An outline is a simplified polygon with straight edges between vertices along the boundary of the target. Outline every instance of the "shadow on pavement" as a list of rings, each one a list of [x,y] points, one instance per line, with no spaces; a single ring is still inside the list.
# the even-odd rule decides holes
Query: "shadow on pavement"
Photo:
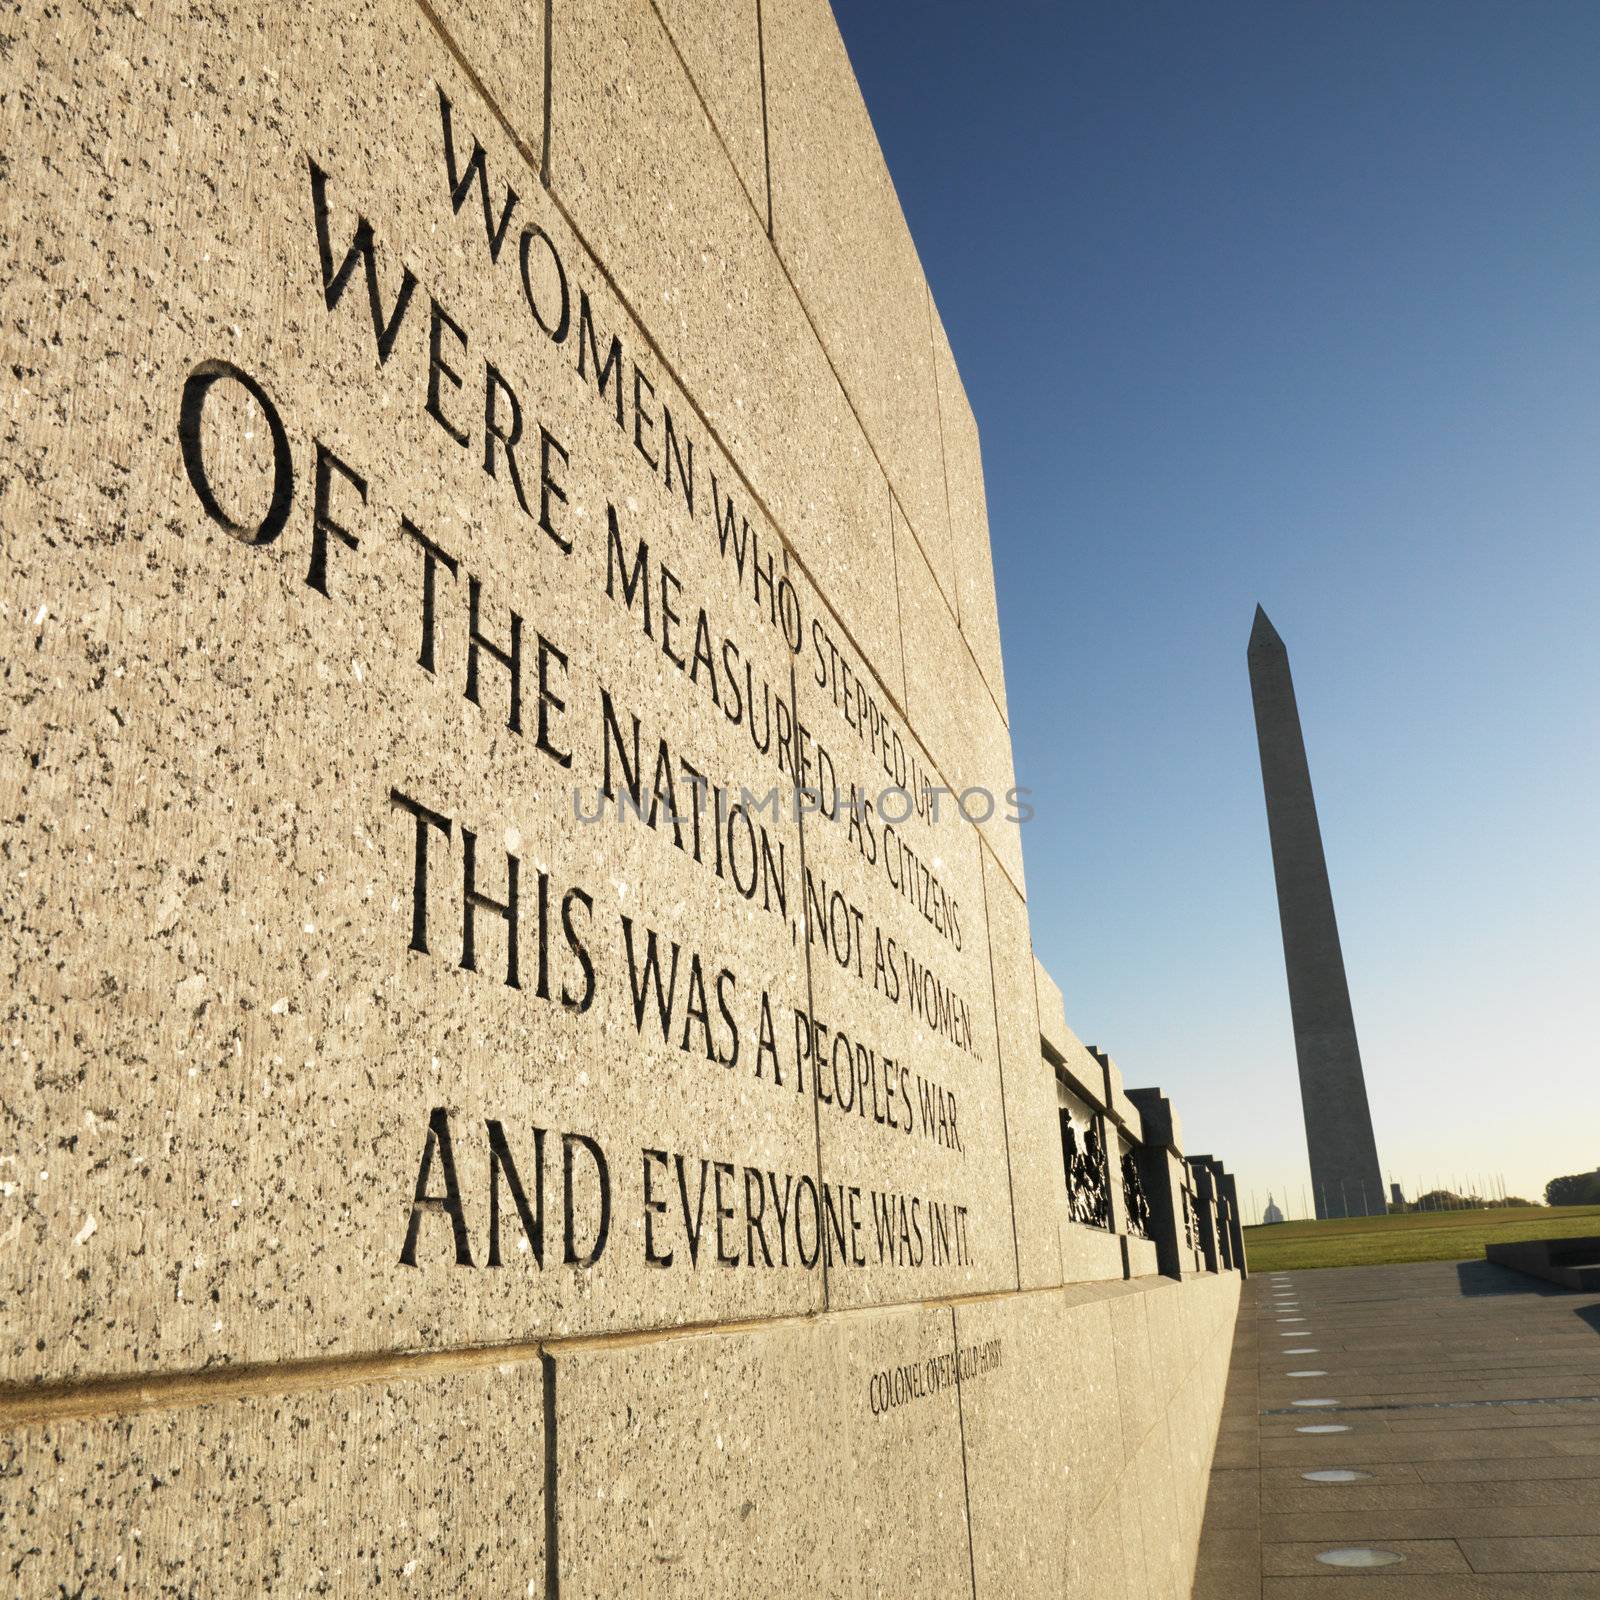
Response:
[[[1456,1265],[1459,1293],[1469,1297],[1520,1295],[1552,1296],[1571,1292],[1505,1267],[1482,1260],[1460,1262]]]

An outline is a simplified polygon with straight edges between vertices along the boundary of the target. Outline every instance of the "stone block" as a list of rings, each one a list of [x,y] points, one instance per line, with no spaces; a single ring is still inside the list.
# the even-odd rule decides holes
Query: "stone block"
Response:
[[[1175,1278],[1195,1271],[1195,1254],[1189,1243],[1185,1206],[1185,1170],[1182,1160],[1164,1143],[1147,1141],[1134,1148],[1134,1157],[1149,1210],[1148,1235],[1155,1248],[1158,1271]],[[1169,1115],[1166,1101],[1157,1095],[1152,1103],[1143,1106],[1145,1131],[1171,1132],[1164,1119]]]
[[[1157,1247],[1152,1240],[1130,1236],[1127,1241],[1128,1260],[1128,1276],[1136,1278],[1159,1272]]]
[[[833,1190],[855,1191],[862,1225],[845,1271],[829,1271],[831,1308],[1014,1288],[1018,1279],[1006,1124],[978,832],[948,805],[934,809],[926,795],[929,754],[895,713],[875,672],[850,646],[814,589],[797,580],[803,613],[817,618],[829,642],[825,654],[808,656],[795,675],[801,781],[824,792],[826,806],[805,816],[801,943],[809,958],[813,1048],[810,1068],[823,1061],[817,1120],[822,1176]],[[851,794],[868,799],[852,814]]]
[[[18,917],[15,1111],[30,1133],[6,1294],[31,1309],[0,1357],[15,1379],[54,1378],[808,1311],[821,1305],[821,1274],[796,1243],[755,1272],[718,1264],[762,1246],[745,1225],[748,1177],[815,1197],[815,1114],[759,1050],[763,994],[780,1018],[806,996],[798,829],[727,800],[781,782],[791,653],[747,569],[707,557],[711,470],[734,477],[664,371],[654,371],[653,433],[618,428],[610,396],[576,371],[579,299],[646,364],[645,342],[420,11],[386,0],[335,23],[235,10],[68,13],[14,51],[11,193],[39,226],[2,288],[5,324],[50,331],[26,369],[35,404],[2,425],[10,462],[3,598],[34,636],[7,695],[24,769]],[[106,124],[144,151],[140,206],[105,208],[99,175]],[[445,104],[458,169],[478,150],[496,218],[517,193],[495,258],[473,185],[452,206]],[[561,344],[541,332],[518,271],[525,225],[539,313],[554,325],[559,258],[573,322]],[[581,824],[609,771],[652,815]],[[665,445],[667,407],[696,442],[694,505]],[[359,251],[357,218],[367,219],[384,335],[376,338]],[[720,820],[695,812],[692,768],[723,794]],[[127,100],[115,61],[143,61],[150,95]],[[513,857],[520,873],[516,973],[505,912]],[[123,308],[158,296],[163,312],[131,339]],[[61,297],[66,252],[102,292]],[[219,185],[218,151],[252,150]],[[273,70],[238,71],[243,38]]]
[[[505,121],[530,170],[537,173],[543,160],[546,75],[545,7],[516,0],[432,0],[429,9],[437,30],[462,57],[482,86],[490,104]]]
[[[955,602],[939,406],[926,281],[831,10],[822,0],[782,0],[763,9],[772,205],[772,235],[776,247],[949,605]]]
[[[1106,1108],[1106,1066],[1067,1025],[1066,1004],[1061,996],[1061,989],[1035,956],[1034,965],[1034,988],[1038,998],[1038,1031],[1048,1057],[1068,1090],[1097,1110]]]
[[[1099,1059],[1088,1047],[1084,1046],[1068,1027],[1060,1037],[1063,1041],[1062,1059],[1055,1064],[1058,1076],[1072,1092],[1098,1111],[1105,1110],[1105,1077],[1103,1065]]]
[[[986,1374],[964,1384],[961,1396],[977,1594],[1061,1593],[1090,1596],[1126,1591],[1132,1596],[1187,1594],[1228,1345],[1222,1328],[1214,1328],[1200,1360],[1185,1367],[1180,1328],[1212,1325],[1216,1279],[1178,1285],[1092,1284],[964,1303],[955,1308],[962,1350],[988,1351]],[[1153,1343],[1166,1338],[1165,1360],[1154,1359]],[[1064,1537],[1067,1571],[1060,1582],[1060,1543]],[[1028,1362],[1013,1366],[1012,1353],[1026,1349]],[[1146,1357],[1138,1359],[1142,1332]]]
[[[1125,1585],[1125,1553],[1123,1545],[1122,1508],[1108,1497],[1086,1521],[1074,1528],[1070,1542],[1068,1583],[1062,1593],[1070,1600],[1143,1600],[1136,1592],[1130,1592]]]
[[[908,710],[914,728],[927,746],[944,784],[962,795],[961,803],[983,832],[1018,892],[1025,894],[1021,836],[1012,753],[1008,730],[922,554],[896,533],[896,557]],[[949,807],[957,802],[948,796],[943,803]]]
[[[1119,1279],[1126,1277],[1120,1236],[1103,1228],[1068,1221],[1061,1225],[1059,1242],[1062,1282],[1068,1284]]]
[[[1561,1238],[1508,1243],[1490,1243],[1486,1249],[1486,1257],[1491,1262],[1569,1289],[1593,1292],[1600,1288],[1600,1237]]]
[[[1108,1116],[1102,1120],[1108,1169],[1113,1225],[1117,1232],[1125,1236],[1131,1232],[1131,1213],[1124,1173],[1124,1157],[1133,1149],[1131,1144]]]
[[[590,0],[555,10],[551,186],[727,452],[738,462],[756,504],[738,509],[735,534],[747,517],[766,550],[786,539],[899,697],[899,645],[894,608],[881,600],[894,591],[894,563],[887,482],[682,63],[647,0]]]
[[[713,7],[690,0],[660,0],[658,11],[682,59],[752,206],[764,227],[768,219],[768,205],[758,0],[728,0]]]
[[[1243,1236],[1243,1220],[1239,1202],[1236,1178],[1230,1173],[1224,1173],[1224,1187],[1228,1202],[1232,1265],[1235,1272],[1242,1278],[1248,1277],[1248,1262]]]
[[[1142,1120],[1138,1109],[1126,1091],[1122,1073],[1114,1058],[1107,1055],[1102,1058],[1106,1081],[1106,1107],[1113,1120],[1136,1140],[1142,1135]]]
[[[1194,1291],[1189,1282],[1178,1286],[1170,1280],[1159,1277],[1148,1281],[1143,1293],[1148,1327],[1154,1382],[1153,1392],[1157,1409],[1163,1412],[1186,1374],[1187,1358],[1184,1346],[1184,1299]]]
[[[1147,1591],[1153,1600],[1179,1600],[1184,1591],[1180,1538],[1171,1450],[1165,1414],[1146,1437],[1134,1459],[1132,1470],[1137,1485],[1143,1525]]]
[[[552,1358],[557,1545],[561,1595],[579,1600],[636,1592],[662,1596],[733,1597],[772,1591],[853,1596],[957,1593],[970,1587],[955,1343],[951,1310],[915,1308],[556,1349]],[[893,1517],[868,1486],[898,1484]]]
[[[1034,965],[1036,999],[1041,1038],[1044,1047],[1058,1058],[1064,1058],[1071,1044],[1077,1042],[1066,1022],[1064,999],[1060,987],[1035,956]]]
[[[1120,1401],[1108,1296],[1074,1302],[1067,1298],[1061,1313],[1064,1362],[1055,1369],[1066,1394],[1071,1397],[1072,1425],[1077,1437],[1065,1505],[1069,1516],[1079,1521],[1099,1507],[1123,1460]]]
[[[1184,1149],[1181,1122],[1171,1102],[1157,1089],[1134,1089],[1129,1092],[1129,1097],[1138,1109],[1143,1132],[1142,1143],[1148,1146],[1162,1146],[1181,1158]]]
[[[1156,1389],[1148,1309],[1148,1294],[1124,1294],[1108,1301],[1118,1386],[1121,1427],[1125,1458],[1131,1459],[1160,1414],[1160,1397]]]
[[[1136,1140],[1142,1128],[1142,1120],[1137,1108],[1119,1083],[1110,1087],[1108,1095],[1108,1114]]]
[[[1196,1547],[1203,1514],[1205,1489],[1214,1437],[1208,1418],[1215,1410],[1206,1406],[1202,1380],[1197,1368],[1192,1368],[1186,1380],[1175,1393],[1166,1413],[1176,1481],[1176,1502],[1182,1534],[1182,1545],[1187,1553]]]
[[[241,1395],[161,1409],[7,1425],[7,1516],[0,1520],[0,1549],[11,1592],[22,1595],[356,1594],[379,1586],[439,1593],[544,1593],[542,1386],[539,1362],[522,1360],[290,1393]]]
[[[1004,718],[1008,719],[990,535],[978,429],[936,305],[932,309],[934,360],[938,389],[956,592],[956,610],[960,626]]]
[[[1112,1495],[1118,1511],[1119,1533],[1122,1547],[1124,1583],[1130,1600],[1140,1600],[1148,1594],[1148,1577],[1143,1538],[1143,1517],[1129,1466],[1124,1468],[1112,1490]]]
[[[1217,1196],[1214,1176],[1205,1159],[1193,1158],[1187,1164],[1199,1251],[1204,1271],[1215,1273],[1222,1269],[1222,1263],[1216,1203]]]
[[[982,866],[1005,1106],[1012,1195],[1021,1287],[1030,1288],[1063,1281],[1062,1229],[1070,1225],[1056,1108],[1056,1085],[1053,1071],[1040,1052],[1026,905],[985,845]]]
[[[1069,1311],[1059,1295],[1047,1292],[965,1303],[956,1307],[956,1328],[965,1359],[961,1399],[976,1592],[981,1595],[1058,1594],[1068,1583],[1071,1538],[1094,1509],[1087,1501],[1085,1476],[1092,1440],[1068,1377],[1078,1373],[1071,1344],[1080,1307]]]

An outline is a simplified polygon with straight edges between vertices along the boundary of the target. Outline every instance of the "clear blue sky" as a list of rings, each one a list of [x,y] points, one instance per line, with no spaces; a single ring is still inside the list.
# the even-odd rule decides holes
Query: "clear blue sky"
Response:
[[[1588,0],[1277,0],[1273,4],[835,0],[836,12],[981,426],[1016,761],[1040,808],[1024,839],[1034,938],[1080,1036],[1111,1049],[1132,1084],[1158,1083],[1176,1097],[1192,1149],[1221,1153],[1261,1203],[1307,1182],[1304,1139],[1244,656],[1255,603],[1263,602],[1291,651],[1384,1168],[1407,1185],[1502,1171],[1510,1188],[1537,1197],[1548,1176],[1600,1165],[1600,760],[1600,5]]]

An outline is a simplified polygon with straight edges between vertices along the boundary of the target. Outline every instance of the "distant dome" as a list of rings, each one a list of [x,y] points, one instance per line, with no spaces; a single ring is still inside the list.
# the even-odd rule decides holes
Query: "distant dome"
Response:
[[[1269,1199],[1262,1219],[1263,1225],[1281,1223],[1285,1221],[1284,1213],[1277,1207],[1269,1192]]]

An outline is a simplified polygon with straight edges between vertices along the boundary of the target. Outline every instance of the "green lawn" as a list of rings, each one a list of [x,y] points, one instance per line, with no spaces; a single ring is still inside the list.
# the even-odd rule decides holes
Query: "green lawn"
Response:
[[[1252,1272],[1290,1269],[1483,1259],[1485,1243],[1600,1234],[1600,1205],[1418,1213],[1336,1220],[1292,1222],[1244,1229],[1248,1267]]]

